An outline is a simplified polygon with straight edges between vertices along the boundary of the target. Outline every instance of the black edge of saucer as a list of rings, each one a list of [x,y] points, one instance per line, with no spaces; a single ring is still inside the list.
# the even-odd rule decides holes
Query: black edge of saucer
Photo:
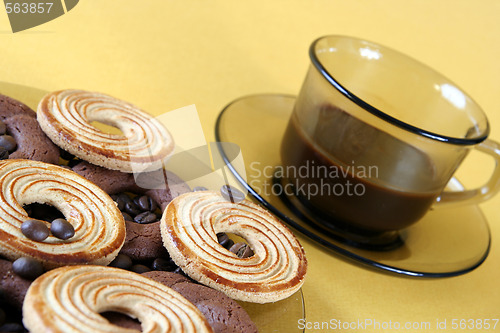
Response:
[[[335,244],[318,234],[311,231],[302,226],[279,210],[258,194],[256,190],[252,188],[238,172],[231,163],[220,142],[224,142],[221,137],[220,131],[222,122],[225,112],[234,104],[239,101],[250,98],[255,98],[260,96],[294,98],[296,97],[292,95],[267,93],[269,94],[258,94],[243,96],[232,101],[225,106],[219,114],[216,120],[215,127],[215,139],[220,153],[225,163],[235,178],[248,192],[255,200],[287,224],[314,242],[331,251],[345,258],[368,267],[383,271],[411,277],[440,278],[457,276],[465,274],[472,271],[481,265],[485,260],[490,252],[491,244],[491,236],[488,225],[488,243],[485,251],[482,256],[475,264],[460,270],[445,272],[429,272],[417,270],[404,269],[378,262],[354,253]]]

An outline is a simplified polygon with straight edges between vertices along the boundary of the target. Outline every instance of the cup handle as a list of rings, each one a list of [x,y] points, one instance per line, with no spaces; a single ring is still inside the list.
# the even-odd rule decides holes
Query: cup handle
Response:
[[[495,167],[492,175],[488,181],[483,186],[473,189],[462,191],[445,191],[438,197],[437,202],[439,204],[449,204],[453,203],[468,204],[474,204],[482,202],[489,199],[497,193],[500,189],[500,144],[492,140],[488,139],[474,147],[484,153],[491,155],[495,161]]]

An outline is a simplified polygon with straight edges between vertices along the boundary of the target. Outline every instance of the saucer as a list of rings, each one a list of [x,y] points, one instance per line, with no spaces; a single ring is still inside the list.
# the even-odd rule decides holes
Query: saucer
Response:
[[[487,221],[478,205],[458,205],[451,207],[434,207],[417,223],[403,230],[383,235],[380,239],[380,244],[364,243],[362,238],[356,239],[341,231],[337,232],[318,223],[317,218],[301,206],[297,199],[274,190],[281,180],[274,176],[274,170],[280,166],[279,149],[282,137],[295,103],[295,97],[290,95],[266,94],[242,97],[232,102],[221,111],[216,123],[215,134],[216,142],[232,142],[240,147],[245,167],[232,165],[228,157],[235,154],[224,150],[225,145],[219,144],[219,150],[232,173],[253,198],[295,230],[314,242],[350,260],[378,269],[410,276],[423,277],[441,277],[454,276],[466,273],[479,266],[487,257],[490,246],[490,233]],[[458,180],[452,179],[448,185],[450,190],[459,190],[463,188]]]

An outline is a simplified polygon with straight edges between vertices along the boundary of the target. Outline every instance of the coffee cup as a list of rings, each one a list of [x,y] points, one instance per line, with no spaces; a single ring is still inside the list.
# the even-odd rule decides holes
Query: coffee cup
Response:
[[[493,196],[500,188],[500,145],[488,138],[490,127],[485,113],[465,92],[447,78],[423,64],[395,50],[364,40],[343,36],[325,36],[314,41],[310,48],[311,64],[297,99],[281,144],[282,176],[294,189],[296,196],[309,211],[321,217],[320,221],[327,226],[344,226],[362,232],[383,232],[403,229],[420,220],[432,208],[446,204],[469,204],[481,202]],[[464,159],[473,148],[494,157],[496,165],[489,180],[479,188],[451,192],[446,190],[446,186]]]

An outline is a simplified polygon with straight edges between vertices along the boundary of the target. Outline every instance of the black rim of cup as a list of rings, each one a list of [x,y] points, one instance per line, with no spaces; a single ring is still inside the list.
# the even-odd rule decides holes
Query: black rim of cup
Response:
[[[481,111],[483,116],[486,121],[486,128],[481,136],[473,138],[461,138],[446,136],[419,128],[389,115],[366,102],[344,87],[323,65],[321,61],[317,56],[316,51],[316,46],[320,41],[331,38],[343,38],[370,44],[384,50],[388,50],[408,59],[434,72],[448,82],[452,82],[443,75],[421,62],[407,55],[385,46],[365,40],[352,37],[344,36],[329,35],[318,38],[311,45],[309,51],[309,55],[313,65],[333,87],[350,100],[365,110],[382,119],[398,127],[424,137],[442,142],[460,145],[474,145],[482,142],[488,137],[490,130],[489,123],[485,114]]]

